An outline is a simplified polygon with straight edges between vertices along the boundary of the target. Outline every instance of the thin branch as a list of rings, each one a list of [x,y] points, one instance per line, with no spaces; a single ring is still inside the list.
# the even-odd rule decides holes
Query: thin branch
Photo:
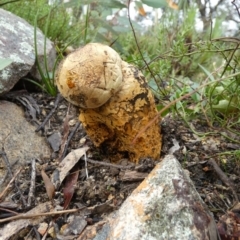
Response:
[[[235,0],[234,0],[231,2],[234,7],[235,7],[237,12],[239,16],[240,19],[240,12],[238,7],[235,2]]]
[[[69,102],[67,111],[64,122],[63,123],[63,136],[61,142],[61,144],[59,153],[59,157],[58,158],[60,163],[62,161],[65,156],[64,154],[65,154],[67,149],[66,148],[66,143],[68,139],[69,135],[69,122],[68,124],[69,116],[70,104]]]
[[[187,94],[176,99],[168,104],[158,112],[154,118],[144,127],[138,133],[135,137],[132,142],[132,144],[135,144],[137,139],[139,138],[141,134],[145,132],[154,122],[158,120],[162,113],[174,105],[178,102],[189,97],[200,90],[201,89],[211,84],[219,82],[230,78],[233,77],[240,75],[240,72],[236,72],[238,73],[235,73],[226,77],[218,79],[219,80],[209,82],[205,84],[204,84],[197,88],[193,91]]]
[[[214,159],[210,159],[208,162],[214,169],[214,170],[217,174],[223,183],[231,189],[236,202],[240,201],[239,200],[236,192],[234,189],[234,185],[232,183],[226,175],[221,169],[215,161]]]
[[[32,202],[32,199],[34,199],[35,188],[36,172],[36,160],[34,159],[32,159],[32,166],[31,177],[31,181],[28,197],[28,201],[27,206],[30,207]]]
[[[55,112],[61,99],[62,99],[62,96],[59,94],[58,94],[55,101],[54,106],[54,107],[47,116],[43,122],[35,131],[37,132],[41,130],[43,131],[44,129],[44,127],[49,120],[52,116],[54,112]]]
[[[23,204],[25,206],[27,205],[26,201],[21,191],[21,190],[17,184],[15,180],[16,177],[13,174],[11,168],[11,166],[6,153],[4,149],[4,147],[2,147],[2,152],[0,152],[0,155],[2,155],[2,157],[5,163],[8,170],[8,172],[11,178],[14,179],[15,188],[16,188],[19,194]]]
[[[67,140],[65,145],[64,150],[60,159],[61,162],[65,156],[66,156],[68,147],[70,143],[71,140],[77,131],[78,127],[79,129],[80,123],[81,122],[77,122],[74,128],[70,133]]]
[[[1,7],[7,4],[17,2],[21,0],[13,0],[11,1],[10,1],[0,4],[0,8]]]
[[[2,223],[15,220],[22,219],[27,219],[34,218],[38,217],[47,216],[59,215],[67,213],[74,213],[78,212],[82,210],[87,207],[83,206],[85,207],[83,207],[79,209],[62,210],[62,211],[49,212],[36,214],[31,214],[23,213],[25,214],[20,214],[16,216],[11,217],[3,219],[0,219],[0,223]]]
[[[23,169],[19,169],[14,175],[12,179],[10,181],[6,187],[0,194],[0,203],[7,192],[8,190],[11,186],[11,185],[15,180],[18,175],[21,171]]]
[[[89,163],[102,165],[103,166],[112,167],[122,169],[129,169],[133,167],[129,166],[125,166],[114,164],[109,163],[95,160],[91,159],[88,158],[87,160]]]
[[[12,210],[0,207],[0,210],[3,211],[14,214],[15,215],[17,215],[19,213]]]
[[[128,0],[128,18],[133,34],[136,44],[138,50],[140,54],[143,61],[144,61],[145,65],[153,78],[156,84],[157,84],[157,80],[156,80],[155,76],[149,66],[149,65],[145,59],[140,48],[136,34],[136,33],[133,26],[131,19],[130,12],[130,6],[131,0]],[[160,89],[159,89],[160,91],[162,90]]]

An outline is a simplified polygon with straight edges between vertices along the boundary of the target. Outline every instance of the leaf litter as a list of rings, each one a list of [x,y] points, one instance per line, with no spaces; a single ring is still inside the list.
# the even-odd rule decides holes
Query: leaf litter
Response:
[[[123,202],[140,183],[154,167],[156,163],[150,159],[141,159],[138,165],[134,165],[125,158],[115,164],[109,162],[109,152],[105,149],[96,149],[78,121],[79,110],[72,106],[68,107],[68,103],[59,96],[56,100],[44,94],[30,94],[39,107],[40,111],[25,115],[47,138],[57,131],[62,140],[57,145],[64,150],[67,156],[62,155],[63,151],[57,150],[53,147],[52,155],[47,159],[36,159],[35,195],[31,199],[31,207],[24,206],[16,188],[9,186],[9,191],[2,196],[0,204],[0,230],[2,239],[14,239],[14,236],[32,237],[32,239],[37,239],[37,233],[43,238],[51,239],[55,237],[67,239],[82,239],[93,238],[98,230],[104,225],[106,215],[119,208]],[[194,133],[179,119],[169,115],[162,120],[163,141],[161,156],[168,154],[170,150],[181,163],[184,169],[188,170],[198,192],[214,215],[222,239],[232,239],[229,237],[239,237],[239,217],[240,207],[237,203],[240,193],[238,186],[240,182],[240,165],[238,156],[226,154],[240,148],[240,139],[234,135],[236,142],[234,143],[222,137],[217,126],[215,132],[209,136],[207,134],[203,137]],[[23,181],[25,185],[20,189],[23,195],[27,200],[31,181],[31,163],[21,170],[14,182],[20,185]],[[190,124],[198,131],[204,133],[212,132],[204,121],[197,119]],[[51,116],[44,126],[38,124],[44,121],[49,112]],[[32,111],[32,107],[25,107],[27,112]],[[45,226],[43,231],[38,227]],[[70,121],[79,125],[70,124]],[[29,101],[24,101],[24,106]],[[49,202],[51,195],[53,199]],[[46,192],[46,188],[51,189]]]

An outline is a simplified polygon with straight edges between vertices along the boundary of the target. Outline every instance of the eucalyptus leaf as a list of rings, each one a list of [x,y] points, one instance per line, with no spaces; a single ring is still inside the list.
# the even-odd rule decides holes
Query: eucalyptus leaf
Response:
[[[200,64],[198,64],[199,66],[209,78],[211,81],[215,81],[214,77],[213,76],[205,67]]]
[[[142,8],[143,7],[142,2],[138,1],[135,1],[135,3],[138,8]]]
[[[142,0],[142,4],[143,3],[151,7],[156,8],[163,8],[168,6],[167,3],[167,1],[163,0]]]
[[[225,100],[220,100],[218,104],[217,105],[213,105],[211,106],[215,109],[222,110],[230,110],[237,109],[237,107],[238,106],[234,105],[234,103],[228,101],[230,100],[223,99]]]
[[[113,29],[114,31],[122,33],[125,32],[127,32],[125,33],[129,32],[129,26],[114,26]]]
[[[7,58],[3,59],[5,58],[0,58],[0,70],[2,70],[12,63],[13,61],[11,59]]]
[[[102,2],[104,2],[104,6],[110,8],[116,8],[120,9],[128,7],[127,6],[119,1],[115,0],[110,0],[112,1],[106,0],[104,1]]]
[[[65,2],[63,3],[66,8],[73,8],[77,6],[79,6],[79,0],[70,0],[69,2]],[[92,3],[96,1],[94,0],[82,0],[81,3],[83,5],[87,5]]]

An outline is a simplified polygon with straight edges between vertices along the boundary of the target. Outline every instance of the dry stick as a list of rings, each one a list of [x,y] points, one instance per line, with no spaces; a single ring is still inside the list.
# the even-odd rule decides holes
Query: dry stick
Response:
[[[32,159],[32,165],[31,178],[31,182],[29,191],[28,198],[27,206],[30,207],[32,202],[32,199],[34,199],[35,188],[36,172],[36,160],[34,159]]]
[[[15,180],[15,179],[22,169],[19,169],[15,174],[4,190],[0,193],[0,203],[2,199],[8,190],[11,186],[11,185]]]
[[[199,53],[207,52],[208,53],[216,53],[227,52],[235,50],[235,48],[227,48],[229,49],[219,50],[208,50],[204,51],[204,50],[199,51],[201,50],[190,52],[191,53],[187,53],[180,55],[171,55],[167,53],[170,53],[170,51],[168,51],[164,53],[161,55],[155,57],[147,63],[149,64],[147,65],[150,65],[155,61],[158,59],[176,58],[179,58],[185,56],[189,56]],[[187,46],[190,44],[185,44],[185,46]],[[215,41],[215,39],[212,39],[212,41]],[[145,67],[144,65],[143,70]],[[204,43],[203,41],[202,43]],[[166,55],[167,54],[169,55]]]
[[[88,173],[88,167],[87,160],[86,151],[84,155],[85,167],[86,176],[87,180],[89,176]]]
[[[62,156],[60,160],[61,162],[66,155],[67,151],[67,150],[71,140],[75,134],[80,125],[80,122],[79,122],[77,123],[76,124],[74,128],[70,133],[65,145],[64,152],[63,150]]]
[[[237,13],[238,13],[240,19],[240,12],[238,7],[236,3],[235,4],[235,0],[234,0],[231,2],[236,9]]]
[[[13,0],[11,1],[5,2],[0,4],[0,8],[1,7],[7,4],[17,2],[21,0]]]
[[[41,240],[45,240],[47,237],[49,229],[53,226],[53,222],[52,220],[49,224],[47,229]]]
[[[54,103],[54,107],[47,116],[40,126],[38,126],[38,128],[34,131],[37,132],[41,130],[44,131],[44,127],[52,116],[53,114],[56,110],[60,101],[62,98],[60,94],[58,94]]]
[[[0,179],[0,186],[4,183],[7,177],[8,173],[7,171],[6,171],[4,176]]]
[[[17,215],[19,213],[12,210],[0,207],[0,210],[3,211],[11,213],[15,215]]]
[[[232,190],[235,200],[236,201],[238,202],[238,197],[233,187],[234,186],[227,176],[226,175],[221,169],[215,161],[214,159],[210,159],[209,161],[208,159],[208,162],[214,169],[216,173],[217,173],[221,180],[222,181]]]
[[[2,147],[2,151],[1,154],[6,165],[11,178],[14,178],[15,181],[15,179],[11,169],[11,166],[6,153],[4,150],[4,147]],[[24,206],[26,206],[26,201],[22,194],[22,193],[19,187],[14,180],[15,186],[15,187],[20,195],[20,197]]]
[[[32,228],[35,234],[35,236],[37,240],[41,240],[41,235],[40,234],[37,230],[35,226],[32,227],[34,228]]]
[[[27,219],[39,217],[46,216],[59,215],[67,213],[74,213],[82,210],[87,207],[84,206],[84,207],[77,209],[64,210],[60,211],[50,212],[35,214],[30,214],[24,213],[26,214],[20,214],[16,216],[11,217],[3,219],[0,219],[0,223],[2,223],[14,220],[23,219]]]
[[[168,104],[156,114],[156,116],[144,127],[139,132],[135,137],[133,140],[132,144],[135,144],[137,139],[138,137],[139,139],[140,135],[146,131],[161,115],[162,113],[175,104],[179,101],[180,101],[189,97],[193,94],[200,90],[200,89],[205,87],[211,84],[226,80],[227,79],[240,75],[240,72],[238,72],[233,74],[232,74],[226,77],[219,79],[218,80],[209,82],[200,86],[191,92],[187,94],[176,99]]]
[[[211,41],[218,41],[229,42],[236,43],[236,47],[234,49],[230,54],[230,56],[227,56],[223,53],[221,53],[223,56],[226,62],[223,72],[221,74],[221,78],[224,75],[228,67],[231,67],[233,70],[233,68],[230,64],[237,50],[239,50],[240,40],[236,41],[235,39],[221,38],[217,38],[219,39],[215,39]]]
[[[65,118],[65,119],[63,123],[63,128],[62,132],[63,138],[62,136],[60,150],[58,156],[58,158],[60,162],[62,161],[64,157],[63,158],[63,153],[65,149],[65,147],[69,134],[69,122],[68,124],[69,116],[70,104],[69,102],[67,112]]]
[[[12,179],[13,176],[10,163],[9,163],[6,153],[4,149],[4,147],[2,147],[2,151],[0,152],[0,156],[1,154],[7,168],[9,174]]]
[[[105,162],[98,161],[94,160],[88,158],[87,161],[94,164],[97,164],[109,167],[112,167],[122,169],[129,169],[133,167],[131,166],[125,166],[114,164],[109,163]],[[84,160],[86,159],[81,159]]]

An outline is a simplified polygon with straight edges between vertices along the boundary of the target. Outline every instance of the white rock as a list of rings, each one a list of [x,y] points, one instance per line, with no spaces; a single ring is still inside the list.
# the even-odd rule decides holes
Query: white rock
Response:
[[[108,219],[108,223],[104,226],[102,230],[94,239],[97,240],[124,240],[128,239],[135,240],[164,240],[169,239],[173,240],[200,239],[217,239],[215,224],[211,214],[195,189],[193,183],[182,168],[180,164],[173,155],[167,155],[155,168],[149,175],[130,196],[123,204],[119,210]]]

